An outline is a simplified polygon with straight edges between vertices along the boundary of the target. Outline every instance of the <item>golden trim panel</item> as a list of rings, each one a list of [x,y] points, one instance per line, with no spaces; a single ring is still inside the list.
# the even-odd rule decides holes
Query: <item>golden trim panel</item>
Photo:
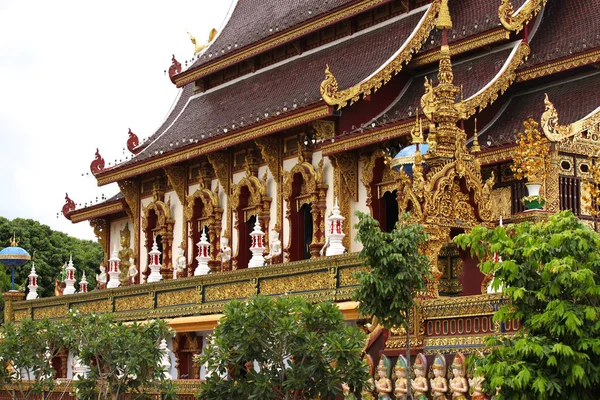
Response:
[[[70,215],[70,218],[73,223],[77,223],[83,221],[95,218],[97,218],[125,211],[121,200],[117,200],[114,202],[108,203],[101,205],[96,205],[78,210],[73,211]]]
[[[550,63],[521,70],[517,74],[517,81],[521,82],[549,75],[557,73],[562,71],[596,63],[600,61],[600,50],[593,50],[585,53],[561,59]]]

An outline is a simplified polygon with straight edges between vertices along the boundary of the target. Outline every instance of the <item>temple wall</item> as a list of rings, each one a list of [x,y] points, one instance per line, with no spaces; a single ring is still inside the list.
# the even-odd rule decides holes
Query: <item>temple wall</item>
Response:
[[[139,264],[138,268],[140,272],[144,272],[147,268],[148,261],[148,257],[147,250],[145,246],[146,238],[145,232],[143,230],[141,220],[139,226],[140,231],[139,235],[140,241],[139,245],[140,257]],[[152,197],[148,197],[141,200],[141,211],[152,202]]]
[[[182,242],[184,240],[183,235],[183,206],[180,200],[175,191],[170,191],[165,193],[165,201],[170,201],[170,208],[172,217],[175,221],[173,228],[172,265],[176,265],[176,260],[179,256],[179,249]]]
[[[352,220],[350,223],[351,226],[358,222],[358,218],[354,214],[355,211],[360,211],[369,215],[371,215],[371,211],[367,204],[367,190],[362,182],[364,162],[359,160],[358,169],[358,202],[354,204],[354,207],[352,211]],[[355,252],[362,250],[363,245],[355,240],[357,232],[357,230],[352,227],[351,232],[352,251]]]
[[[182,238],[182,241],[185,240],[187,244],[187,250],[186,257],[188,264],[192,262],[196,254],[197,250],[196,245],[193,241],[189,236],[190,233],[189,228],[189,223],[186,232],[187,233],[186,238]],[[192,195],[200,188],[199,184],[188,185],[188,195]],[[183,228],[179,230],[183,233]]]
[[[231,224],[232,229],[230,242],[230,246],[232,249],[232,258],[237,254],[238,244],[238,231],[234,228],[236,221],[237,217],[233,211],[230,216],[232,219],[232,226]],[[245,175],[245,171],[241,171],[233,174],[232,179],[232,185],[238,183],[242,180]]]
[[[120,238],[121,232],[125,227],[126,222],[129,226],[130,234],[130,248],[134,249],[133,248],[134,234],[134,228],[132,223],[129,223],[127,218],[124,218],[116,220],[110,222],[110,237],[109,252],[109,256],[111,256],[114,249],[118,252],[121,250],[121,245]]]
[[[285,218],[287,210],[287,204],[284,198],[282,208],[282,212],[283,222],[281,238],[284,249],[289,247],[289,242],[290,236],[289,234],[290,230],[290,226],[289,222],[287,218]],[[297,163],[298,159],[294,157],[294,158],[287,159],[283,160],[283,170],[290,171]],[[283,254],[284,258],[284,262],[289,261],[285,256],[285,251]]]
[[[219,187],[219,191],[218,195],[219,199],[219,205],[222,210],[223,208],[222,223],[222,229],[219,235],[220,236],[226,233],[230,219],[230,216],[226,213],[228,202],[228,197],[226,192],[222,186],[221,186],[216,178],[211,181],[211,189],[214,193],[218,185]]]

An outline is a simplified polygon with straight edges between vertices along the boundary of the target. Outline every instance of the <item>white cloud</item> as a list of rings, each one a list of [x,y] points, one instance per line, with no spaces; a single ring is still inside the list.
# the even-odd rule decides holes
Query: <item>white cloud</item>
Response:
[[[210,28],[220,28],[231,1],[190,0],[174,2],[109,0],[102,2],[68,0],[48,1],[0,1],[0,189],[0,216],[31,218],[78,237],[93,239],[93,232],[87,223],[73,224],[62,217],[55,217],[64,203],[65,191],[78,203],[93,201],[103,193],[109,198],[119,190],[116,186],[97,187],[95,180],[89,173],[89,166],[97,146],[107,162],[123,159],[126,154],[127,129],[131,128],[140,138],[151,135],[165,117],[178,91],[163,72],[169,67],[172,53],[182,63],[193,56],[193,47],[186,33],[188,29],[201,40],[207,38]]]

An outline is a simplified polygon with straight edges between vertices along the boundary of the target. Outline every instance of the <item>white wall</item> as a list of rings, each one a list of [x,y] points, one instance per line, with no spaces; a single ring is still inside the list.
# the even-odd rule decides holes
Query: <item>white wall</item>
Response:
[[[109,257],[112,256],[113,251],[116,249],[117,253],[121,250],[120,231],[124,229],[126,224],[128,224],[130,232],[130,248],[133,249],[134,245],[135,238],[135,234],[133,224],[129,222],[128,218],[123,218],[111,222],[110,227],[110,236]],[[108,263],[108,260],[105,261]]]
[[[237,255],[238,241],[238,231],[234,228],[237,217],[233,209],[232,211],[231,219],[232,223],[232,229],[230,242],[230,246],[232,249],[232,256]],[[242,180],[245,175],[245,171],[240,171],[242,172],[237,172],[233,174],[232,184],[238,184]]]
[[[172,257],[171,263],[174,266],[179,255],[179,248],[183,239],[183,206],[177,195],[175,191],[170,191],[165,193],[165,204],[170,200],[170,209],[172,217],[175,221],[173,228]]]
[[[372,213],[366,203],[367,199],[367,190],[361,181],[363,176],[362,170],[365,162],[359,161],[358,172],[358,201],[355,205],[355,211],[357,210],[369,215]],[[352,251],[355,252],[362,250],[363,245],[355,240],[357,232],[356,229],[352,228],[351,233],[352,247]],[[352,214],[352,219],[350,223],[352,227],[358,222],[358,218],[354,214],[354,210]]]
[[[284,249],[289,247],[290,235],[289,236],[290,228],[289,220],[285,217],[287,212],[287,203],[284,198],[283,202],[282,213],[283,219],[283,223],[281,237]],[[290,171],[297,163],[297,158],[291,158],[283,160],[283,170]],[[284,257],[284,262],[288,261],[287,257],[285,257],[285,253],[283,253]]]
[[[140,258],[138,267],[139,271],[143,273],[146,270],[148,262],[148,257],[147,250],[145,247],[146,240],[146,236],[142,226],[141,219],[143,211],[146,206],[152,202],[152,197],[148,197],[141,200],[140,219],[139,230],[140,228],[139,237],[139,241],[138,246],[140,253]]]

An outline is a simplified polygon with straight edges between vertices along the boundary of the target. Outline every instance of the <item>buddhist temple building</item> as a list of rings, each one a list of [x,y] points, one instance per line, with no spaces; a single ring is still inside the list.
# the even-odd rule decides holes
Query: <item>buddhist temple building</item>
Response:
[[[71,308],[84,312],[113,312],[121,320],[167,319],[177,334],[168,341],[174,380],[201,379],[204,372],[191,361],[201,350],[228,300],[256,295],[298,295],[313,301],[336,301],[348,322],[365,325],[350,297],[357,284],[353,274],[363,267],[356,257],[362,246],[355,239],[356,210],[372,215],[384,230],[392,230],[404,210],[430,234],[424,252],[430,257],[433,274],[411,328],[412,357],[422,353],[431,366],[437,353],[451,363],[457,352],[468,353],[483,349],[485,335],[515,332],[519,325],[493,323],[492,314],[505,301],[500,293],[488,293],[489,279],[478,270],[478,261],[452,244],[452,238],[474,226],[544,219],[548,214],[569,208],[590,227],[595,228],[582,182],[590,175],[590,157],[600,151],[600,0],[338,0],[272,1],[236,0],[224,26],[204,49],[189,47],[195,61],[185,69],[173,56],[167,76],[180,91],[171,111],[156,132],[123,134],[132,158],[114,166],[106,166],[98,150],[90,167],[99,186],[117,182],[121,192],[102,203],[79,209],[68,198],[63,212],[74,223],[90,223],[103,249],[106,270],[115,249],[119,262],[119,287],[57,297],[12,302],[6,319],[61,317]],[[539,183],[544,209],[525,212],[526,180],[517,178],[510,167],[517,147],[517,134],[527,129],[539,131],[551,144],[547,174]],[[367,351],[375,366],[383,354],[394,362],[407,346],[404,332],[375,329],[370,332]]]

